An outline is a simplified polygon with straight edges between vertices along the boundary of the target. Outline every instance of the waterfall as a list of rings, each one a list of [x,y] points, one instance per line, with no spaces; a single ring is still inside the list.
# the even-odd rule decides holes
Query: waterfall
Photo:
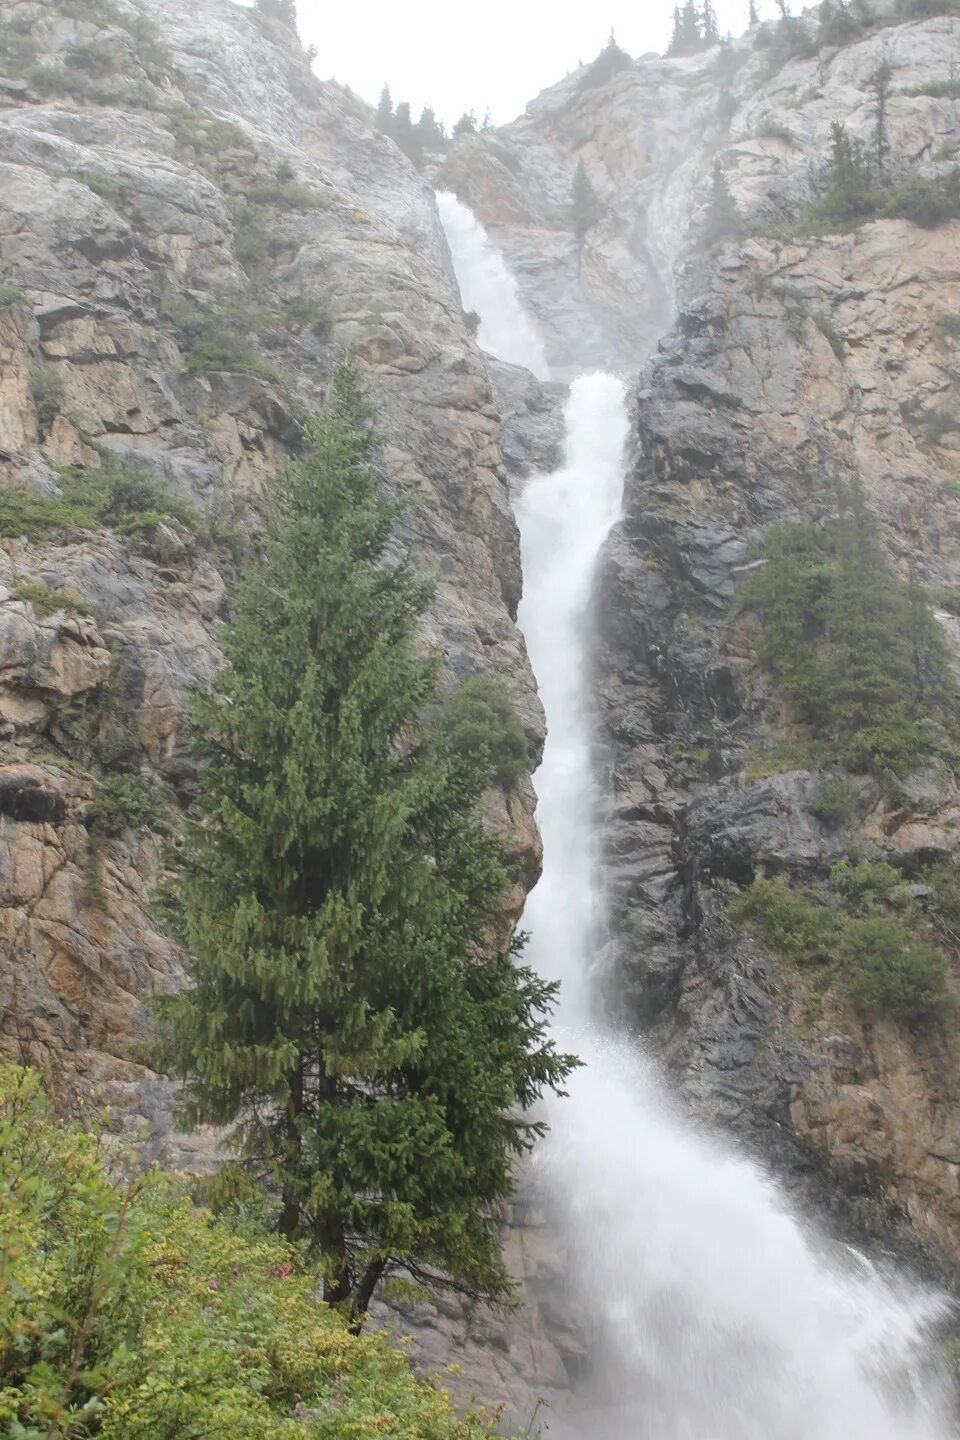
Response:
[[[450,192],[438,192],[436,197],[441,219],[453,256],[464,309],[475,313],[481,321],[476,339],[482,348],[499,359],[526,368],[540,379],[548,378],[548,366],[543,345],[520,302],[516,282],[509,272],[499,251],[492,246],[484,230],[471,211]]]
[[[883,1276],[852,1253],[843,1261],[792,1217],[786,1198],[759,1168],[696,1130],[665,1094],[654,1066],[631,1045],[594,1028],[590,1004],[591,954],[603,911],[598,882],[597,792],[592,766],[588,607],[597,556],[621,509],[627,427],[624,387],[614,376],[593,373],[574,381],[566,408],[566,459],[559,471],[531,478],[517,504],[524,569],[521,623],[548,717],[548,741],[536,780],[544,848],[544,876],[529,898],[524,921],[532,936],[529,959],[544,976],[562,980],[562,1043],[585,1061],[570,1083],[570,1097],[548,1102],[550,1130],[535,1157],[551,1220],[559,1225],[569,1256],[567,1297],[589,1319],[594,1356],[591,1375],[562,1414],[549,1417],[550,1440],[945,1440],[953,1432],[931,1351],[930,1329],[947,1313],[942,1299]],[[514,357],[530,329],[507,271],[493,284],[489,245],[476,221],[457,215],[446,231],[465,302],[480,305],[487,294],[498,319],[481,337],[515,330]]]

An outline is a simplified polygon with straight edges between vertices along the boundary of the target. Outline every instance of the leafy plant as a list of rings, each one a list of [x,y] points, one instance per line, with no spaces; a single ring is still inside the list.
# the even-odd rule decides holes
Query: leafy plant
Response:
[[[859,793],[859,786],[847,776],[831,776],[821,778],[818,796],[812,808],[812,813],[830,828],[838,828],[850,819],[855,807]]]
[[[375,1440],[483,1440],[492,1433],[474,1412],[460,1419],[433,1385],[413,1377],[403,1357],[380,1336],[352,1337],[335,1314],[316,1302],[316,1278],[296,1248],[266,1236],[250,1208],[221,1220],[194,1206],[180,1184],[155,1170],[141,1174],[135,1156],[125,1157],[75,1126],[63,1126],[43,1099],[36,1075],[8,1066],[0,1070],[0,1430],[4,1435],[69,1440],[186,1440],[190,1437],[230,1436],[232,1440]]]
[[[857,857],[839,862],[831,871],[835,902],[821,892],[793,887],[784,877],[758,878],[730,902],[730,919],[759,935],[778,953],[793,963],[831,967],[856,1005],[867,1014],[878,1009],[908,1027],[923,1029],[943,1020],[952,1004],[946,983],[948,960],[942,949],[923,934],[923,921],[899,871],[884,862]]]
[[[8,284],[0,284],[0,311],[18,308],[27,303],[27,297],[20,287]]]
[[[450,753],[480,765],[486,780],[494,780],[505,789],[511,789],[533,763],[531,746],[517,719],[515,709],[503,683],[487,676],[476,676],[462,683],[445,702],[440,711],[436,732],[442,747]]]

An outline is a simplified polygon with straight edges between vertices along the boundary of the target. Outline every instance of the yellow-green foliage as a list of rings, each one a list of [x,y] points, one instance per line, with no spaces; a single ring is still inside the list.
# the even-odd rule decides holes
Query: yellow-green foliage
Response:
[[[199,1440],[203,1437],[255,1440],[477,1440],[491,1432],[476,1418],[459,1419],[439,1391],[412,1376],[403,1357],[378,1336],[351,1336],[342,1322],[315,1299],[315,1281],[294,1250],[247,1224],[233,1227],[194,1207],[181,1185],[155,1171],[130,1181],[107,1150],[77,1128],[56,1125],[30,1071],[0,1068],[0,1434],[22,1440]]]

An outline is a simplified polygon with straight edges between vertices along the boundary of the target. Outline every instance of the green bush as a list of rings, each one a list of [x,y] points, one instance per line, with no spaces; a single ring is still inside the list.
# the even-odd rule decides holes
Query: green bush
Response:
[[[65,1127],[52,1115],[32,1073],[7,1066],[0,1078],[0,1434],[49,1440],[195,1440],[208,1436],[247,1440],[480,1440],[491,1433],[476,1416],[458,1417],[431,1384],[413,1377],[403,1357],[379,1335],[351,1336],[341,1321],[316,1299],[317,1280],[294,1248],[263,1234],[250,1216],[229,1224],[194,1206],[179,1184],[155,1171],[139,1174],[139,1167],[73,1126]]]
[[[97,781],[95,798],[86,811],[86,827],[92,835],[113,838],[119,837],[129,830],[140,830],[144,828],[159,828],[163,819],[163,812],[153,780],[141,774],[109,774]]]
[[[305,211],[328,208],[331,202],[328,196],[316,187],[289,180],[273,180],[255,181],[244,189],[244,198],[250,204],[290,211]]]
[[[71,177],[86,186],[101,198],[113,203],[118,202],[122,197],[121,186],[100,171],[77,171],[71,173]]]
[[[276,380],[276,373],[250,345],[247,338],[254,316],[242,316],[227,305],[218,308],[173,302],[166,308],[185,350],[184,369],[187,373],[207,371],[230,371],[250,374],[269,380]],[[246,320],[246,330],[240,328]]]
[[[818,796],[812,808],[812,813],[830,828],[839,828],[852,817],[859,794],[859,786],[847,776],[832,776],[821,779]]]
[[[803,892],[794,890],[783,876],[771,879],[759,877],[730,903],[729,914],[735,922],[757,931],[780,953],[787,958],[803,965],[827,963],[835,956],[840,928],[839,915],[824,904],[815,903]]]
[[[911,944],[903,928],[878,917],[855,922],[845,931],[843,954],[854,970],[849,986],[850,997],[862,1011],[878,1009],[905,1025],[916,1028],[924,1027],[942,1018],[948,1006],[948,993],[946,988],[947,960],[943,953],[933,945]]]
[[[18,286],[7,284],[0,284],[0,311],[21,307],[27,303],[26,295]]]
[[[174,494],[163,479],[151,475],[103,447],[94,445],[100,460],[99,468],[69,467],[60,476],[60,497],[40,496],[8,486],[0,488],[0,535],[23,536],[35,542],[49,537],[51,532],[68,528],[92,529],[107,528],[122,534],[139,533],[163,520],[190,531],[198,526],[199,518],[191,506]]]
[[[730,902],[729,917],[767,942],[774,951],[796,964],[829,966],[858,1008],[868,1013],[877,1009],[910,1028],[925,1028],[946,1017],[951,1003],[946,984],[948,961],[940,947],[928,941],[918,909],[899,871],[884,862],[858,857],[839,862],[831,871],[835,900],[830,906],[825,895],[793,887],[783,878],[758,878]],[[949,892],[943,880],[944,896],[952,894],[960,906],[960,888]]]
[[[91,609],[81,598],[72,592],[59,590],[51,587],[42,581],[21,581],[14,585],[11,593],[15,599],[30,603],[38,615],[45,616],[64,610],[77,614],[88,615]]]
[[[436,733],[441,746],[455,756],[472,758],[488,770],[490,779],[505,789],[511,789],[533,764],[532,748],[517,719],[513,704],[503,684],[487,676],[476,676],[462,683],[445,702],[439,714]]]

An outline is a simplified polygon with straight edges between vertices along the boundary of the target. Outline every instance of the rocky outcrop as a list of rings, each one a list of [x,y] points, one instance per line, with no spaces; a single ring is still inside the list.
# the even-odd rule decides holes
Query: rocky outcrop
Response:
[[[161,1091],[129,1048],[145,1032],[144,998],[181,982],[181,961],[148,907],[160,863],[149,827],[91,840],[88,810],[122,743],[125,773],[152,776],[172,827],[193,771],[180,720],[184,687],[208,679],[218,663],[217,631],[232,575],[250,552],[272,473],[300,448],[303,417],[320,406],[332,362],[346,349],[362,364],[381,421],[383,483],[407,502],[399,541],[437,582],[427,641],[442,647],[451,673],[493,672],[505,680],[534,743],[542,738],[542,713],[514,617],[520,590],[519,554],[503,467],[500,418],[486,364],[467,331],[430,189],[349,93],[315,79],[294,35],[280,24],[221,0],[125,0],[56,5],[14,0],[2,9],[10,56],[0,110],[0,252],[5,286],[0,303],[0,486],[9,487],[0,540],[0,924],[1,1053],[53,1068],[64,1090],[96,1091],[135,1121],[162,1115]],[[161,486],[171,516],[127,524],[94,521],[69,485],[75,468]],[[511,796],[490,795],[490,817],[514,831],[529,884],[540,864],[531,785],[525,781]],[[521,438],[535,395],[517,402],[513,434]],[[62,500],[58,513],[31,514],[30,497]]]

